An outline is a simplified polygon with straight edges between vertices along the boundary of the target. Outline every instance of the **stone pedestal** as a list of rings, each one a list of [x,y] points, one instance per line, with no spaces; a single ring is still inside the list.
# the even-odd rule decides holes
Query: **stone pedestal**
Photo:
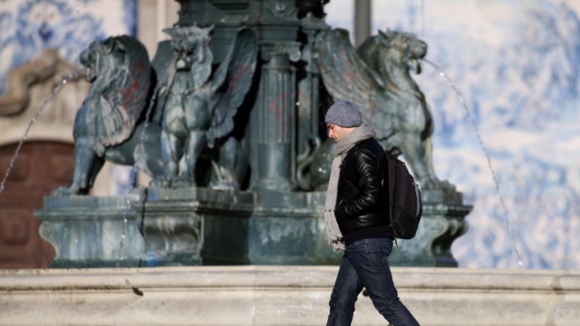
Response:
[[[210,265],[319,265],[338,264],[343,254],[333,252],[327,241],[323,212],[325,192],[312,192],[308,193],[264,191],[241,192],[192,188],[167,189],[163,188],[146,188],[124,197],[91,197],[45,198],[45,208],[36,212],[37,217],[43,221],[40,234],[56,248],[57,255],[51,267],[58,268],[83,267],[136,267]],[[464,217],[472,207],[461,205],[460,193],[454,201],[447,196],[448,204],[443,204],[442,191],[426,191],[422,220],[416,237],[411,240],[399,240],[390,258],[391,266],[429,266],[456,267],[457,263],[451,253],[450,248],[453,241],[468,229]]]
[[[202,253],[204,264],[226,264],[231,265],[242,264],[265,265],[317,265],[338,264],[341,255],[332,251],[327,241],[323,210],[324,197],[317,193],[306,194],[278,192],[254,192],[255,204],[248,212],[241,205],[234,211],[238,214],[216,214],[204,217],[204,228],[205,244]]]
[[[195,209],[200,206],[197,193],[204,190],[189,189],[189,193],[167,195],[156,190],[142,188],[127,196],[107,197],[89,197],[83,196],[61,197],[45,197],[44,208],[34,213],[42,222],[40,229],[41,236],[56,248],[56,257],[50,267],[54,268],[121,267],[188,266],[201,264],[200,250],[203,244],[202,219]],[[187,195],[187,200],[182,199]]]
[[[317,193],[257,192],[241,192],[191,188],[168,189],[162,188],[146,188],[125,197],[46,197],[44,209],[35,212],[37,217],[42,220],[40,234],[56,248],[57,254],[51,268],[90,267],[124,267],[185,266],[207,264],[309,265],[338,263],[340,255],[333,252],[327,243],[322,208],[324,197]]]
[[[169,189],[147,188],[142,221],[141,231],[145,244],[145,255],[142,259],[142,266],[152,267],[159,266],[184,266],[201,265],[202,261],[200,254],[204,242],[203,231],[203,219],[199,211],[204,201],[215,201],[222,192],[216,192],[209,196],[205,188],[189,188]]]
[[[93,197],[83,196],[61,197],[45,197],[43,210],[35,211],[35,215],[42,221],[39,232],[42,237],[56,248],[56,256],[50,267],[55,268],[127,267],[138,267],[145,249],[145,242],[140,233],[140,228],[142,220],[142,204],[144,198],[142,192],[127,196],[109,197]]]

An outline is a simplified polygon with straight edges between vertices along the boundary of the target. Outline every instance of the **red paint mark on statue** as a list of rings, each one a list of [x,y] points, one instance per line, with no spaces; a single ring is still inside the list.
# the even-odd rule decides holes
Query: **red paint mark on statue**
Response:
[[[344,72],[346,82],[351,86],[352,86],[353,83],[355,78],[352,67],[351,63],[348,59],[345,49],[341,49],[341,53],[343,61],[343,65],[345,68],[345,74]],[[349,87],[351,91],[352,91],[352,87],[350,87]]]
[[[145,65],[143,61],[138,61],[135,66],[135,70],[140,74],[142,70],[143,71],[145,69]]]
[[[136,92],[139,88],[140,84],[138,80],[139,79],[136,79],[133,84],[128,87],[126,87],[121,90],[122,94],[122,101],[123,105],[127,108],[130,106],[133,101],[133,97],[134,97]]]
[[[372,116],[373,118],[373,113],[375,109],[376,109],[379,104],[380,106],[379,102],[378,104],[374,98],[373,99],[369,99],[368,104],[369,102],[370,108],[369,106],[367,113],[368,111],[367,117],[368,115],[367,121],[369,121],[370,123]]]
[[[238,82],[241,77],[242,76],[247,73],[250,68],[250,66],[249,64],[245,64],[244,66],[234,73],[234,74],[229,80],[229,84],[230,88],[233,88]]]
[[[287,99],[287,94],[283,93],[278,96],[269,103],[269,110],[275,115],[279,125],[282,125],[282,121],[284,108],[284,104]]]
[[[138,61],[134,66],[134,82],[129,86],[122,89],[122,101],[123,105],[127,110],[136,111],[140,110],[141,103],[137,103],[144,100],[144,94],[138,93],[141,85],[139,81],[143,72],[146,67],[143,61]]]

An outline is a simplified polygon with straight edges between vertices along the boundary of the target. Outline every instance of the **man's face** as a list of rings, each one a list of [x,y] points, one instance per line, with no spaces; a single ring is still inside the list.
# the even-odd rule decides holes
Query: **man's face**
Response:
[[[328,129],[329,129],[328,134],[329,137],[333,139],[337,142],[341,140],[344,136],[356,128],[349,128],[341,127],[337,125],[331,123],[327,123]]]

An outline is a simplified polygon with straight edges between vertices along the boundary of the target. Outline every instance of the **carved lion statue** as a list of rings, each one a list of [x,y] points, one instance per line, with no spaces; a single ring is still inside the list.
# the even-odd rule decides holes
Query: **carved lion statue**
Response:
[[[419,60],[427,54],[427,45],[412,34],[387,30],[385,34],[379,30],[379,35],[371,37],[364,42],[357,51],[350,43],[347,30],[335,29],[324,35],[318,44],[319,63],[324,84],[326,88],[335,101],[346,99],[354,103],[360,108],[365,120],[371,122],[375,127],[378,140],[385,149],[400,149],[405,159],[411,167],[415,177],[424,189],[436,188],[440,185],[433,169],[431,136],[434,130],[432,118],[423,94],[411,76],[410,71],[421,72]],[[331,147],[324,143],[319,150],[326,151]],[[311,171],[321,171],[321,169],[311,169]]]
[[[137,165],[140,169],[153,176],[162,173],[161,146],[159,138],[159,127],[154,123],[149,126],[146,133],[141,133],[144,127],[145,109],[151,96],[152,69],[145,46],[135,38],[130,36],[117,36],[93,42],[80,54],[80,61],[85,69],[85,77],[92,84],[89,93],[76,115],[73,130],[75,142],[75,164],[73,180],[69,186],[55,189],[52,195],[66,195],[83,194],[88,191],[105,160],[124,165]],[[141,144],[148,150],[139,149]]]

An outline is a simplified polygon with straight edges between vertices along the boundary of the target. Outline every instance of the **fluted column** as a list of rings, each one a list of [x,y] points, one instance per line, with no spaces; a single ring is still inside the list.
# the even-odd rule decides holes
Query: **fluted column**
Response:
[[[262,64],[260,86],[258,96],[257,111],[254,117],[257,135],[257,149],[256,182],[252,188],[259,190],[289,191],[293,188],[296,162],[295,147],[296,125],[295,127],[296,115],[295,103],[296,98],[294,69],[291,65],[291,56],[296,60],[299,55],[298,47],[286,49],[269,49],[269,45],[265,45],[262,51]]]
[[[249,157],[250,165],[250,188],[258,190],[288,191],[294,189],[296,164],[296,82],[294,62],[300,61],[300,45],[297,41],[300,24],[295,0],[241,0],[237,1],[199,0],[175,0],[181,3],[179,24],[188,25],[195,23],[199,26],[214,26],[211,45],[215,65],[222,61],[235,33],[240,26],[250,27],[256,32],[260,46],[260,61],[257,67],[255,82],[259,82],[257,94],[250,90],[246,104],[251,103],[252,107],[240,107],[238,115],[243,116],[249,112],[249,125],[235,127],[245,129],[242,145]],[[236,121],[247,121],[244,117]]]

